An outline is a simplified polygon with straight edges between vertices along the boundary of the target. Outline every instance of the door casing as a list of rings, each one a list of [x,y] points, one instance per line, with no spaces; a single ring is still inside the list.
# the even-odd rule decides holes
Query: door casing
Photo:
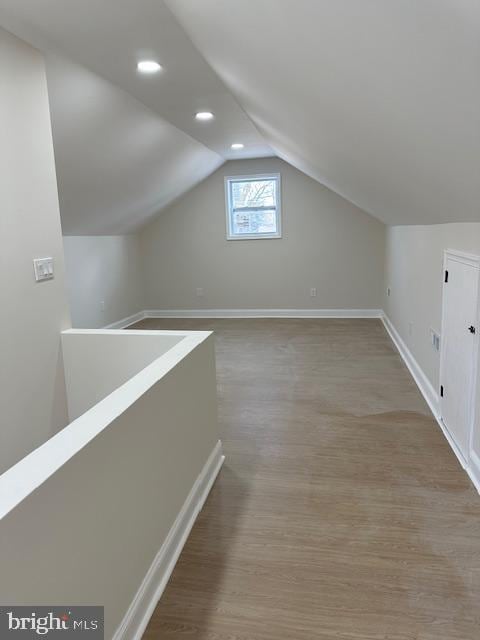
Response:
[[[440,357],[440,373],[439,392],[441,420],[449,434],[458,456],[465,466],[469,466],[472,444],[473,429],[475,422],[475,412],[480,410],[480,399],[476,399],[475,392],[477,387],[480,322],[480,256],[475,255],[452,249],[447,249],[444,253],[443,269],[442,276],[443,281],[442,298],[442,327]],[[471,266],[477,273],[477,282],[476,286],[477,294],[475,315],[474,319],[476,331],[472,340],[472,350],[470,356],[472,360],[472,378],[467,392],[468,436],[467,451],[462,451],[443,419],[443,399],[440,394],[446,364],[444,332],[446,325],[446,304],[445,287],[453,285],[451,281],[445,282],[445,273],[451,260]]]

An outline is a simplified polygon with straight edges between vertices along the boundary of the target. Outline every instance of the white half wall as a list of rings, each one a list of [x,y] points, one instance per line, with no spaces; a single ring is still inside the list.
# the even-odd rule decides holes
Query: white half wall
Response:
[[[74,420],[117,388],[126,382],[181,341],[186,334],[177,332],[98,330],[77,330],[73,329],[62,333],[62,338],[67,394],[70,420]]]
[[[121,640],[140,638],[223,460],[218,435],[213,337],[207,332],[184,332],[177,343],[48,441],[0,476],[0,602],[18,605],[64,603],[79,605],[95,604],[105,607],[105,638]],[[114,372],[104,362],[105,351],[99,347],[99,342],[115,340],[119,343],[136,341],[143,352],[141,332],[134,335],[121,331],[116,334],[101,332],[92,348],[87,347],[90,336],[68,332],[63,335],[65,342],[82,344],[90,359],[91,368],[103,368],[106,377]],[[146,332],[147,342],[159,342],[158,353],[163,351],[170,333]],[[82,366],[66,358],[66,367],[78,367],[73,374],[80,383]],[[124,360],[130,360],[134,374],[139,360],[132,351]],[[120,380],[106,380],[110,386]]]
[[[0,265],[3,273],[0,283],[1,312],[0,317],[0,474],[67,424],[67,412],[60,335],[61,331],[70,326],[64,275],[64,262],[55,167],[44,61],[40,53],[0,28],[0,236],[1,240]],[[34,278],[33,258],[54,257],[54,279],[37,283]]]
[[[425,226],[396,226],[387,228],[384,297],[383,308],[390,321],[435,389],[438,389],[440,354],[432,348],[430,337],[430,328],[441,334],[441,324],[443,261],[444,249],[452,248],[480,255],[480,223],[457,223]],[[385,293],[390,287],[390,297]]]
[[[164,211],[140,232],[141,251],[144,261],[147,309],[160,309],[377,309],[381,307],[384,255],[384,225],[375,219],[279,158],[230,161]],[[279,239],[226,241],[224,176],[280,172],[282,183],[282,219],[283,237]],[[310,297],[310,288],[317,288],[317,297]],[[204,296],[196,296],[197,287],[203,289]]]
[[[144,308],[144,288],[142,272],[139,241],[137,235],[124,235],[122,236],[64,236],[64,246],[67,274],[68,294],[73,326],[77,328],[97,328],[105,326],[137,313]]]

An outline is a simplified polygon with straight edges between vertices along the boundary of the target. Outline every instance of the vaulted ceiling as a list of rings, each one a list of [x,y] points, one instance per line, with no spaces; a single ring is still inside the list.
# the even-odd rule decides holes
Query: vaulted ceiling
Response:
[[[232,0],[170,0],[166,1],[203,55],[229,88],[277,153],[283,158],[387,223],[396,224],[480,220],[480,2],[474,0],[259,0],[239,2]]]
[[[155,0],[0,0],[0,25],[45,52],[63,232],[68,235],[121,233],[133,231],[154,216],[164,207],[211,173],[228,158],[272,156],[273,152],[231,93],[203,59],[163,2]],[[144,76],[136,72],[137,61],[151,57],[162,63],[163,71],[156,75]],[[213,122],[197,122],[193,116],[199,110],[212,110],[216,116]],[[240,141],[246,146],[243,150],[232,151],[231,144]]]
[[[480,3],[476,0],[132,0],[0,0],[0,24],[46,52],[63,226],[66,233],[117,233],[135,229],[229,158],[266,156],[274,153],[388,224],[419,224],[480,220]],[[140,77],[134,68],[138,58],[156,58],[165,69],[157,76]],[[200,124],[191,116],[203,109],[214,111],[215,120]],[[246,149],[232,153],[230,144],[241,140]]]

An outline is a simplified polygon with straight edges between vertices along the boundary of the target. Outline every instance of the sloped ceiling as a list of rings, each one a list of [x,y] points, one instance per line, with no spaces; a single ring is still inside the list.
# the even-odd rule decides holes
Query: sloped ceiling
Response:
[[[0,0],[0,25],[45,52],[49,90],[63,232],[67,235],[124,233],[137,229],[173,200],[210,174],[228,158],[269,156],[273,153],[244,111],[198,52],[163,2],[154,0]],[[164,66],[163,72],[154,76],[142,76],[136,72],[137,60],[152,57]],[[212,110],[216,117],[212,123],[197,122],[193,116],[197,110]],[[238,140],[245,144],[245,150],[232,152],[230,145]]]
[[[110,234],[134,230],[230,157],[266,157],[274,153],[388,224],[419,224],[480,220],[480,2],[473,0],[0,0],[0,24],[46,53],[63,227],[66,234]],[[156,58],[165,68],[157,76],[141,77],[134,69],[139,58]],[[213,110],[215,121],[200,124],[192,116],[198,110]],[[245,143],[244,151],[231,152],[230,144],[239,141]]]
[[[63,233],[67,235],[113,235],[131,232],[153,217],[173,200],[210,174],[224,162],[223,158],[152,112],[132,97],[88,70],[65,59],[49,55],[47,59],[47,73]]]
[[[382,220],[391,224],[414,224],[480,220],[480,2],[476,0],[229,0],[167,0],[168,5],[200,51],[237,99],[278,155]]]

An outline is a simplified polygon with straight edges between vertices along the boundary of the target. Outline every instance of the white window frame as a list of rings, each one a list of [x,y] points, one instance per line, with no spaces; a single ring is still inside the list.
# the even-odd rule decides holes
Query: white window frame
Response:
[[[226,236],[227,240],[251,240],[280,239],[282,235],[281,196],[281,177],[280,173],[270,173],[266,174],[239,175],[226,176],[224,181],[225,187],[226,213]],[[258,233],[250,234],[233,234],[231,222],[231,193],[230,184],[234,181],[254,181],[261,179],[270,179],[276,181],[276,211],[277,233],[268,233],[262,234]]]

